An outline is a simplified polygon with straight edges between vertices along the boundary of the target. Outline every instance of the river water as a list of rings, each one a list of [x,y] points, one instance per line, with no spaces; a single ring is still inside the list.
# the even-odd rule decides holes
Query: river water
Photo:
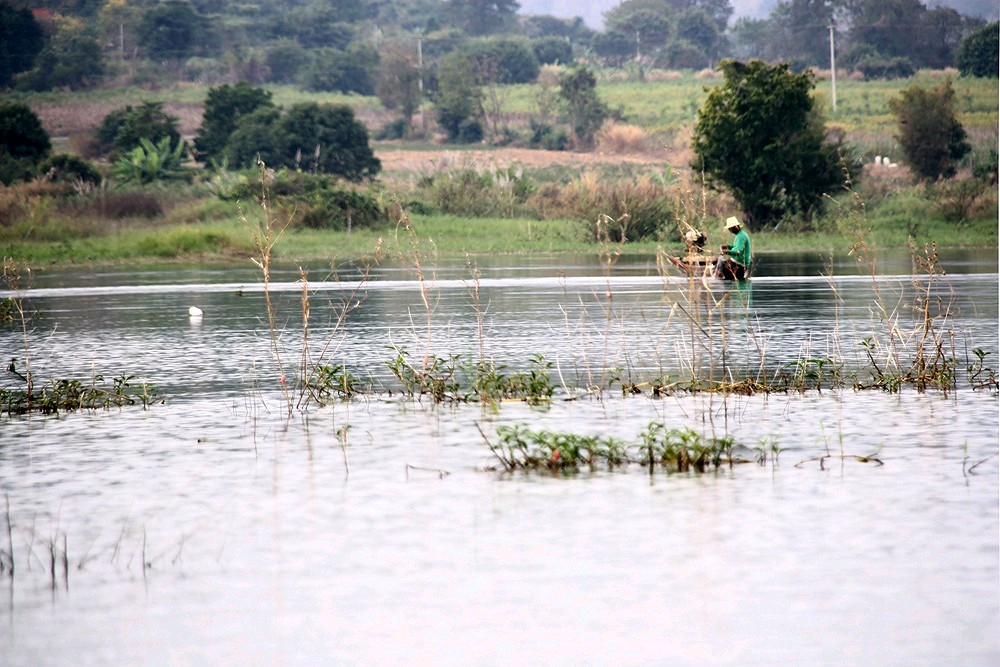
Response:
[[[0,419],[0,488],[9,506],[10,538],[0,517],[0,551],[14,550],[15,576],[0,576],[0,662],[13,665],[104,664],[350,664],[993,665],[1000,661],[1000,491],[997,392],[970,389],[965,369],[979,347],[996,368],[998,287],[996,251],[943,254],[944,277],[914,280],[906,257],[880,257],[876,280],[847,257],[767,256],[749,288],[658,275],[653,259],[621,261],[609,268],[581,256],[441,262],[432,267],[382,265],[365,278],[361,267],[308,267],[309,329],[303,336],[301,282],[294,266],[276,270],[271,284],[278,338],[271,343],[261,282],[253,270],[197,266],[38,274],[21,295],[30,314],[27,361],[36,378],[133,375],[154,384],[167,401],[153,407]],[[485,441],[504,423],[634,439],[653,420],[752,445],[769,438],[782,448],[776,459],[704,473],[653,473],[640,466],[566,474],[498,472]],[[564,400],[617,378],[639,382],[708,372],[720,378],[793,376],[802,359],[837,359],[844,373],[870,378],[862,339],[912,350],[921,320],[913,299],[930,293],[936,331],[959,363],[956,392],[814,390],[747,396],[696,394],[622,396],[617,388]],[[443,403],[403,397],[385,364],[403,348],[417,362],[429,353],[491,359],[516,370],[541,353],[559,387],[552,405]],[[293,386],[305,338],[310,363],[343,363],[375,391],[352,401],[287,408],[282,388]],[[2,353],[25,367],[25,335],[18,326],[0,328]],[[0,386],[18,386],[9,373]]]

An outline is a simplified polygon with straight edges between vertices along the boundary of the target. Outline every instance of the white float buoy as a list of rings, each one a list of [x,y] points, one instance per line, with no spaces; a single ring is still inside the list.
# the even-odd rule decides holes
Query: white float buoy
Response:
[[[203,310],[195,306],[191,306],[188,310],[189,316],[193,319],[200,319],[203,315]]]
[[[882,161],[883,159],[883,165],[887,166],[891,164],[891,159],[887,156],[883,156]]]
[[[874,159],[874,164],[877,165],[881,165],[882,157],[883,156],[877,155],[876,155]]]

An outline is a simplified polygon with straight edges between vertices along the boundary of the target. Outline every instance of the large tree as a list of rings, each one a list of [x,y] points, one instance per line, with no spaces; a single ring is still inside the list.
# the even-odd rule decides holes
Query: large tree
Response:
[[[751,228],[777,224],[787,216],[796,215],[808,218],[821,207],[822,195],[835,190],[845,181],[840,143],[827,140],[823,120],[811,95],[816,80],[809,72],[794,75],[787,64],[772,66],[760,61],[749,62],[723,61],[720,66],[725,82],[711,90],[698,114],[693,142],[696,157],[692,164],[694,169],[708,178],[710,184],[728,189],[740,205]]]
[[[368,133],[363,124],[356,120],[352,109],[344,105],[322,105],[314,103],[301,103],[293,106],[284,113],[274,107],[262,106],[239,120],[226,145],[225,154],[233,166],[241,167],[252,166],[258,153],[268,166],[293,168],[340,176],[349,180],[358,181],[375,176],[381,170],[381,164],[371,150]]]
[[[39,162],[47,156],[51,148],[50,137],[43,128],[40,119],[27,105],[20,103],[0,104],[0,183],[8,185],[16,181],[28,179]]]
[[[138,27],[138,37],[144,51],[152,58],[167,60],[182,60],[199,51],[200,47],[198,39],[201,24],[204,20],[190,3],[179,0],[167,0],[146,10],[143,14]]]
[[[240,118],[249,114],[261,107],[273,106],[272,93],[264,89],[253,87],[244,81],[232,85],[226,84],[209,90],[205,104],[203,119],[194,143],[199,160],[206,162],[211,159],[217,159],[222,157],[223,150],[230,136],[235,129]]]
[[[969,76],[997,78],[1000,65],[1000,59],[997,54],[1000,50],[1000,23],[994,22],[966,36],[961,43],[956,56],[956,65],[962,76]]]
[[[15,74],[31,69],[37,56],[43,49],[45,42],[43,29],[29,9],[14,9],[8,2],[0,2],[0,88],[6,87]]]
[[[450,14],[459,25],[472,35],[485,35],[500,31],[502,27],[513,21],[520,6],[516,0],[447,0]]]
[[[966,132],[954,113],[954,92],[950,80],[946,80],[931,90],[914,85],[902,91],[900,96],[889,99],[889,106],[897,118],[899,132],[896,137],[903,151],[904,160],[917,175],[928,180],[952,177],[956,171],[956,164],[971,148],[966,139]]]

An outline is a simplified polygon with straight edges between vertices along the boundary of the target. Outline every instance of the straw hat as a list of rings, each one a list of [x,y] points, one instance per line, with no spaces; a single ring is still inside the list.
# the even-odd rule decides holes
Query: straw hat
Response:
[[[742,224],[738,218],[734,216],[730,216],[726,221],[725,225],[725,229],[729,230],[732,229],[740,229],[742,226]]]

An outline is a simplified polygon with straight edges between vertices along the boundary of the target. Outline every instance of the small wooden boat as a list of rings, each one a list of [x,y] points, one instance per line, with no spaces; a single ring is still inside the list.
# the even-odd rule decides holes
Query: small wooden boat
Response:
[[[717,256],[698,254],[690,254],[683,256],[667,256],[669,261],[686,275],[696,277],[714,277],[724,280],[745,280],[749,278],[750,271],[746,271],[744,275],[734,275],[725,264],[721,272],[716,271]]]
[[[696,276],[707,275],[712,276],[715,272],[715,268],[717,257],[708,255],[696,254],[691,254],[682,256],[667,256],[669,261],[687,275]]]

